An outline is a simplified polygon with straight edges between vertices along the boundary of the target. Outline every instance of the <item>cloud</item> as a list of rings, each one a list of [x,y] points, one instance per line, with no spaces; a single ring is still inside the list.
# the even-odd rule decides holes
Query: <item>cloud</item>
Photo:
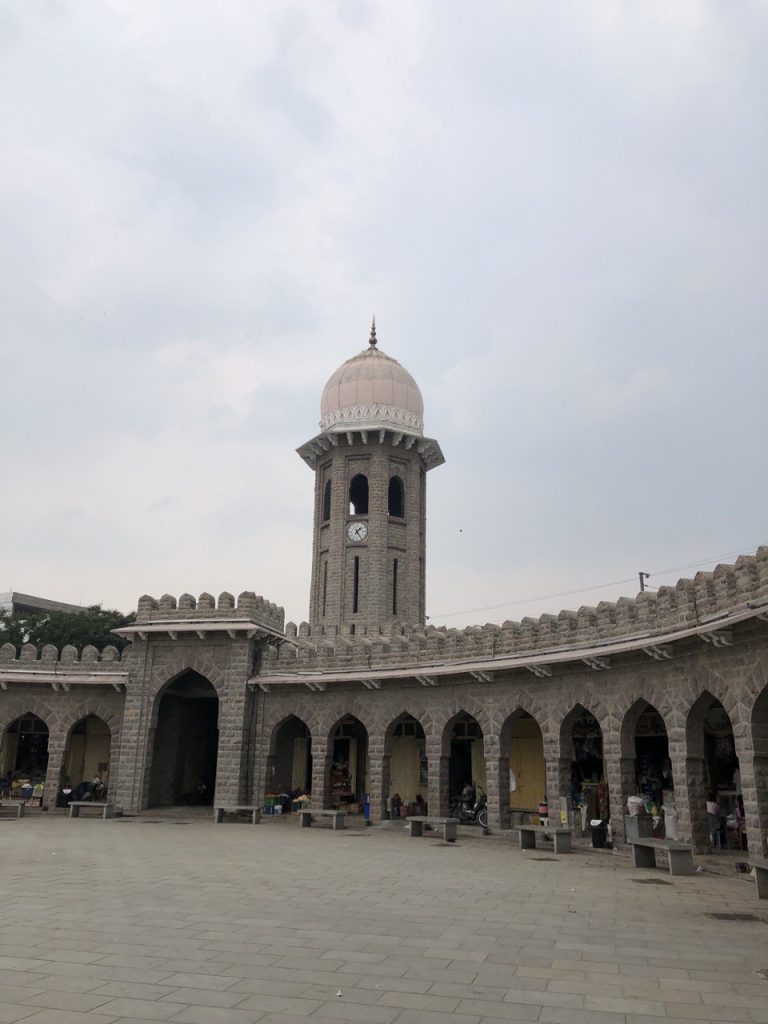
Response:
[[[583,3],[577,6],[383,2],[313,4],[230,0],[223,6],[178,0],[156,5],[114,0],[96,8],[74,0],[2,8],[0,102],[4,133],[0,186],[0,290],[5,322],[0,350],[2,517],[0,571],[22,590],[129,607],[140,591],[254,589],[305,617],[311,535],[312,478],[293,450],[316,432],[320,390],[334,368],[365,346],[371,313],[376,312],[381,348],[407,366],[424,390],[428,433],[439,438],[449,461],[429,477],[429,607],[447,612],[633,576],[639,567],[682,564],[760,541],[768,487],[759,469],[768,456],[762,383],[766,374],[765,236],[767,227],[766,22],[761,5]]]

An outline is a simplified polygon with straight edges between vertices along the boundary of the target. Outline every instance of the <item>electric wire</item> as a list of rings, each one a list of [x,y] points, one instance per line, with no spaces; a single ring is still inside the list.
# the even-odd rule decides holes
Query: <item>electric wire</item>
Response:
[[[490,611],[527,604],[533,604],[541,601],[567,597],[634,582],[638,579],[636,574],[630,577],[598,584],[592,586],[531,597],[516,599],[495,604],[444,613],[437,613],[427,616],[428,620],[441,619],[462,615]],[[667,574],[718,562],[722,559],[752,552],[759,546],[754,544],[739,549],[701,560],[654,571],[648,574],[651,578],[668,575]]]

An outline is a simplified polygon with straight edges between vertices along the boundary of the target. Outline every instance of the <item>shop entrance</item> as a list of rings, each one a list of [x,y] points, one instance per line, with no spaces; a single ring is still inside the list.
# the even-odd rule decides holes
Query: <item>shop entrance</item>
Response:
[[[676,825],[672,829],[672,820],[676,821],[676,810],[674,800],[674,789],[667,731],[663,718],[656,708],[642,700],[636,705],[634,711],[628,715],[629,727],[634,720],[632,747],[634,751],[635,783],[635,793],[645,799],[646,807],[653,818],[654,835],[664,837],[669,831],[671,839],[677,837]],[[665,815],[670,820],[665,824]]]
[[[700,696],[691,708],[686,727],[687,753],[686,768],[692,839],[699,849],[711,844],[718,848],[746,848],[746,840],[740,771],[731,721],[722,703],[707,692]],[[719,815],[707,815],[707,803],[711,800],[718,805]]]
[[[502,806],[502,822],[509,822],[509,810],[523,811],[535,811],[546,798],[546,780],[542,733],[537,722],[530,713],[520,710],[505,722],[500,735],[500,750],[502,762],[500,766],[500,777],[506,784],[503,788],[508,797],[506,806]]]
[[[149,806],[211,805],[214,797],[218,746],[218,700],[215,689],[207,679],[195,671],[189,670],[169,684],[158,700],[150,779]]]
[[[351,813],[360,813],[367,790],[368,766],[368,733],[362,723],[354,716],[348,715],[343,718],[333,730],[331,740],[330,799],[332,808],[345,808]]]
[[[570,755],[569,787],[574,810],[580,813],[583,829],[592,819],[608,820],[610,816],[609,795],[604,770],[602,730],[595,717],[581,705],[577,705],[564,720],[562,730],[562,750]]]
[[[28,713],[12,721],[6,731],[3,748],[0,752],[0,778],[8,780],[10,790],[14,797],[42,798],[48,763],[48,751],[49,731],[47,725],[36,715]]]
[[[290,715],[275,731],[268,789],[281,794],[293,794],[297,796],[311,793],[312,779],[312,748],[310,731],[304,722],[296,716]]]
[[[392,798],[400,797],[398,806],[412,806],[419,795],[425,802],[428,797],[428,769],[425,734],[420,722],[409,714],[403,714],[387,730],[387,751],[389,755],[389,783],[385,790],[385,796]]]
[[[486,778],[483,734],[479,724],[475,718],[462,711],[451,720],[446,727],[450,737],[448,776],[449,802],[451,805],[460,798],[464,786],[471,782],[478,795],[486,791]]]
[[[62,786],[72,789],[71,799],[79,800],[93,792],[96,799],[104,799],[108,791],[111,741],[111,732],[108,725],[96,715],[90,715],[78,721],[69,733],[62,772]]]

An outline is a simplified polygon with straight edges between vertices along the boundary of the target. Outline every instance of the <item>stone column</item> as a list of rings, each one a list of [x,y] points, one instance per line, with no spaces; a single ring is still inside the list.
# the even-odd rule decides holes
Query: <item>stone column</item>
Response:
[[[673,761],[673,770],[675,785],[675,804],[677,811],[678,834],[681,840],[691,841],[696,851],[704,852],[710,849],[710,838],[708,817],[706,807],[708,792],[705,760],[701,757],[685,757],[685,787],[678,789],[677,769]]]
[[[736,752],[739,762],[748,846],[750,854],[768,858],[768,723],[764,724],[758,721],[753,725],[748,718],[743,721],[735,716],[731,718]]]
[[[612,832],[615,839],[621,842],[626,840],[624,821],[628,797],[636,792],[636,766],[634,757],[620,756],[616,758],[605,757],[605,746],[604,748],[604,769],[609,790],[610,816]]]
[[[312,791],[312,807],[316,809],[324,809],[330,806],[330,774],[332,755],[328,750],[325,741],[316,740],[314,736],[312,738],[313,750]]]
[[[429,745],[427,749],[429,778],[428,793],[428,802],[429,814],[435,816],[447,816],[449,809],[449,756],[430,750]]]
[[[483,740],[486,777],[486,787],[488,818],[488,827],[493,831],[498,831],[501,826],[501,793],[502,787],[500,781],[500,757],[499,738],[495,736],[485,736]]]
[[[497,764],[498,790],[498,810],[496,816],[499,825],[492,825],[493,818],[490,812],[490,798],[489,801],[489,826],[503,830],[509,829],[511,825],[511,815],[509,803],[509,782],[510,760],[509,753],[499,757]]]
[[[371,821],[379,823],[382,819],[386,799],[385,786],[385,774],[388,784],[390,755],[384,753],[384,739],[382,735],[369,735],[368,750],[368,768],[367,791],[370,798],[370,805],[369,812]],[[362,799],[363,793],[357,794]]]
[[[49,731],[48,746],[48,758],[42,805],[44,810],[54,810],[56,805],[56,798],[62,779],[62,774],[65,761],[67,733],[58,727]]]

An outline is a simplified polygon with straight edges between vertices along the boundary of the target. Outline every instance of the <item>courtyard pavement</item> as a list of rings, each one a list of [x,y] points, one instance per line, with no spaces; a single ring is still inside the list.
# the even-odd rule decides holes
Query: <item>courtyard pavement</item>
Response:
[[[136,1024],[152,1020],[204,1024],[291,1024],[313,1020],[375,1024],[497,1024],[501,1021],[540,1021],[549,1024],[652,1024],[656,1021],[768,1021],[768,907],[757,902],[753,879],[709,872],[671,880],[666,871],[634,871],[625,855],[583,850],[556,859],[549,850],[522,853],[510,839],[465,837],[450,846],[435,838],[410,839],[402,828],[299,829],[295,819],[215,826],[201,817],[98,820],[39,815],[0,821],[0,1022],[35,1024]],[[710,913],[753,914],[749,921],[715,920]]]

